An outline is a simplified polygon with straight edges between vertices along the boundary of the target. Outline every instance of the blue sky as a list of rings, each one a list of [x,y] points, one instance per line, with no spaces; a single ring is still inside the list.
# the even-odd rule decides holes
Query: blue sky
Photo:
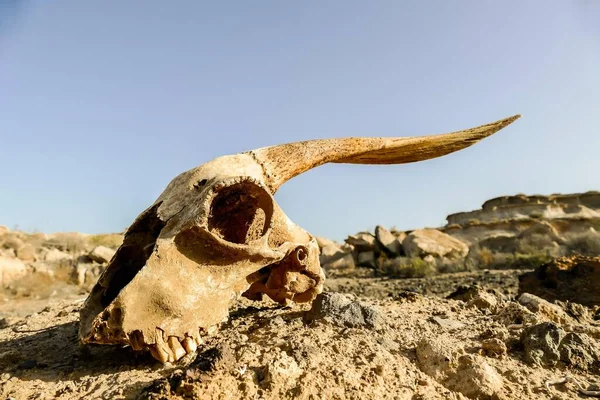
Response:
[[[405,229],[443,225],[447,214],[479,207],[484,200],[504,194],[570,192],[600,189],[600,134],[597,123],[600,110],[600,1],[522,1],[253,1],[226,2],[133,0],[127,1],[0,1],[0,224],[27,230],[101,232],[122,231],[149,205],[176,174],[216,157],[282,142],[344,136],[409,136],[448,132],[522,113],[524,118],[478,145],[443,158],[415,164],[392,166],[326,165],[285,183],[275,197],[293,220],[314,234],[343,239],[346,235],[381,224]]]

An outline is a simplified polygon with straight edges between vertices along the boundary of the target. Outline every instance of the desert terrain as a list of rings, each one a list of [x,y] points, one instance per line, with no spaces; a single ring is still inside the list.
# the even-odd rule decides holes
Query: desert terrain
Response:
[[[324,291],[310,304],[281,305],[267,299],[255,302],[242,297],[234,305],[227,320],[206,338],[196,353],[174,363],[161,364],[148,354],[120,346],[80,345],[78,338],[79,312],[87,295],[123,241],[122,234],[90,235],[75,233],[31,233],[0,227],[0,396],[4,399],[282,399],[580,399],[600,397],[600,192],[543,196],[516,195],[489,200],[478,210],[450,215],[444,227],[403,231],[379,225],[371,232],[360,232],[347,237],[344,244],[318,237],[321,264],[327,277]]]

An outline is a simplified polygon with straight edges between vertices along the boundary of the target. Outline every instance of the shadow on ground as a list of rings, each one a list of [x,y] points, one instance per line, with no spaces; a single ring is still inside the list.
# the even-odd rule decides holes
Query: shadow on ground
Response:
[[[142,369],[155,368],[159,365],[146,354],[133,352],[129,347],[113,346],[81,346],[77,336],[78,322],[70,322],[64,324],[52,326],[44,329],[31,331],[18,326],[12,327],[13,331],[23,335],[14,339],[0,342],[0,371],[7,372],[11,375],[23,380],[31,380],[40,379],[46,381],[55,381],[63,379],[72,380],[83,377],[116,372],[123,369]]]

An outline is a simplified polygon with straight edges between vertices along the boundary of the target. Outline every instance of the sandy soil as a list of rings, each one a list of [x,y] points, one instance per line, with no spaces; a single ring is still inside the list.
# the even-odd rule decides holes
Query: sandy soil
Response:
[[[101,346],[79,346],[77,339],[77,319],[83,296],[76,292],[68,294],[68,301],[54,295],[46,305],[43,299],[12,299],[1,304],[0,337],[0,399],[27,399],[184,399],[274,399],[287,398],[310,399],[568,399],[587,398],[574,381],[553,384],[568,375],[580,383],[581,389],[596,390],[600,368],[592,358],[588,363],[562,359],[551,366],[542,366],[528,360],[527,334],[529,327],[548,321],[566,333],[583,326],[594,346],[599,339],[597,322],[587,316],[594,311],[578,308],[579,315],[570,315],[568,307],[560,320],[546,310],[532,313],[514,301],[517,284],[515,271],[454,274],[430,279],[395,280],[369,277],[356,279],[338,276],[327,281],[328,290],[351,294],[319,298],[322,304],[328,299],[342,302],[343,307],[309,311],[310,305],[282,307],[270,302],[253,302],[243,299],[233,309],[229,321],[207,340],[197,357],[175,365],[160,365],[147,354],[135,352],[128,348]],[[445,299],[459,284],[481,283],[480,297],[470,301]]]

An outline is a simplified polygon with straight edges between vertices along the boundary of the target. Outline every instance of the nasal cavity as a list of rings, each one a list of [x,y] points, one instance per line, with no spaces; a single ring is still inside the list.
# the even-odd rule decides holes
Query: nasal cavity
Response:
[[[249,181],[244,181],[221,188],[216,194],[211,204],[208,225],[210,231],[214,234],[229,242],[239,244],[247,244],[264,236],[269,228],[273,213],[273,200],[267,191],[259,185]]]

